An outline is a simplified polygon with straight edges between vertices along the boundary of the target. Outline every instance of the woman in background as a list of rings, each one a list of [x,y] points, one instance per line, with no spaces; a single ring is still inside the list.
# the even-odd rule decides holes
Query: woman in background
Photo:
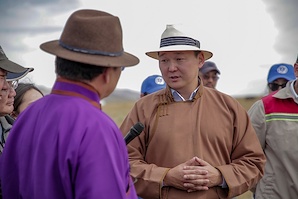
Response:
[[[44,95],[41,90],[37,88],[34,84],[28,83],[19,83],[18,86],[15,91],[16,91],[16,95],[14,101],[14,109],[12,113],[12,117],[17,118],[18,115],[24,110],[33,102],[43,97]]]

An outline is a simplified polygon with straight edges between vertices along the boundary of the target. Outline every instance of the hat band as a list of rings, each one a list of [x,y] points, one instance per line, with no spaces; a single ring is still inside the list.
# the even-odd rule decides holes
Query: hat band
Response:
[[[84,54],[99,55],[115,57],[121,56],[123,53],[123,51],[119,52],[112,53],[108,52],[93,50],[89,50],[76,48],[69,46],[65,44],[59,40],[59,45],[64,48],[68,50],[70,50],[75,52],[86,53]]]
[[[168,38],[163,38],[161,39],[160,48],[169,46],[178,45],[185,45],[194,46],[200,48],[200,42],[197,40],[187,37],[166,37]]]

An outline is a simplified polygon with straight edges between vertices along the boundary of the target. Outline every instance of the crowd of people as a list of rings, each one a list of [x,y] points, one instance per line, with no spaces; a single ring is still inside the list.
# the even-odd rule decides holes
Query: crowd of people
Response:
[[[298,143],[298,80],[298,58],[293,65],[285,63],[273,64],[268,72],[267,85],[269,93],[254,103],[248,111],[234,98],[217,90],[216,86],[221,73],[215,62],[209,60],[213,57],[212,51],[200,48],[201,41],[184,33],[173,25],[167,25],[160,37],[160,48],[144,53],[149,57],[157,61],[161,74],[149,75],[141,85],[140,96],[119,127],[115,123],[102,109],[101,100],[107,97],[114,91],[124,67],[131,67],[139,64],[139,57],[124,51],[122,29],[119,18],[107,12],[89,9],[82,9],[74,12],[70,15],[58,40],[44,42],[40,45],[40,49],[55,56],[55,71],[57,78],[50,93],[46,95],[34,84],[18,82],[34,68],[26,68],[8,59],[0,46],[0,122],[1,126],[0,151],[0,172],[1,198],[8,199],[86,198],[90,199],[107,198],[147,199],[158,198],[162,199],[233,198],[252,190],[254,198],[281,198],[290,199],[298,197],[298,176],[295,168],[298,163],[297,147]],[[122,137],[137,130],[133,128],[136,123],[142,123],[144,127],[133,140],[126,144]]]

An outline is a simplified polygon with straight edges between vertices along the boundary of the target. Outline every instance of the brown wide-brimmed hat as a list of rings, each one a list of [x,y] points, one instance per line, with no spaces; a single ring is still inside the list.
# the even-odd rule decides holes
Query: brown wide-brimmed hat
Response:
[[[133,66],[139,63],[139,59],[135,56],[124,51],[122,43],[122,30],[119,18],[106,12],[95,10],[85,9],[76,11],[69,17],[59,40],[50,41],[40,45],[41,49],[49,53],[68,60],[99,66],[112,67]]]
[[[200,42],[197,40],[186,35],[180,31],[175,28],[174,25],[167,25],[166,29],[162,34],[160,44],[160,48],[157,50],[146,52],[146,55],[152,58],[157,59],[159,58],[158,54],[159,52],[174,51],[201,51],[204,55],[204,59],[206,60],[210,59],[213,55],[213,53],[209,51],[201,49],[200,46]]]

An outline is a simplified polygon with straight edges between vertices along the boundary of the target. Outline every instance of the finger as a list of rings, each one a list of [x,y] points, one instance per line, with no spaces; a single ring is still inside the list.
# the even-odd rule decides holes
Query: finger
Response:
[[[187,191],[190,192],[202,190],[208,190],[209,188],[205,185],[195,185],[191,183],[184,183],[184,187],[187,188]]]
[[[208,180],[204,179],[205,180],[200,179],[198,180],[188,180],[183,183],[189,183],[195,186],[207,186],[210,182],[210,180],[206,179]]]
[[[185,165],[189,165],[189,166],[198,164],[196,160],[196,157],[191,158],[193,159],[188,160],[185,164]]]
[[[204,166],[200,165],[198,166],[184,166],[183,169],[186,170],[206,170],[206,168]]]
[[[208,171],[204,169],[200,169],[186,168],[187,169],[183,169],[184,174],[187,175],[192,175],[190,174],[197,175],[207,175],[208,173]]]
[[[201,159],[197,157],[195,157],[195,161],[199,164],[203,166],[207,166],[210,165],[210,164],[202,159]]]
[[[184,180],[188,181],[201,180],[201,182],[205,182],[209,183],[211,181],[206,177],[208,176],[202,175],[185,175],[183,176]]]

